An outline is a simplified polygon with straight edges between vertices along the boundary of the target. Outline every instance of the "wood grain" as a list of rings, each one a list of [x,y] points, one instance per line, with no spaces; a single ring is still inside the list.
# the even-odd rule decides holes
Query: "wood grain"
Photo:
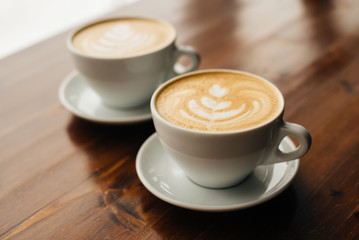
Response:
[[[277,85],[283,93],[286,101],[285,120],[298,123],[306,127],[312,133],[313,143],[308,154],[301,159],[299,172],[291,186],[277,197],[259,206],[239,211],[224,213],[210,213],[191,211],[173,206],[160,200],[147,191],[138,178],[135,171],[135,158],[140,145],[155,131],[151,121],[133,125],[101,125],[75,117],[60,104],[57,95],[60,82],[75,68],[65,47],[65,40],[68,32],[63,33],[0,61],[0,239],[285,239],[359,239],[359,37],[359,3],[353,0],[323,1],[298,0],[278,1],[250,0],[209,1],[189,0],[180,1],[146,0],[115,11],[112,16],[129,15],[133,14],[159,17],[170,21],[178,30],[177,44],[193,45],[199,52],[202,58],[200,69],[227,68],[248,71],[263,76]]]

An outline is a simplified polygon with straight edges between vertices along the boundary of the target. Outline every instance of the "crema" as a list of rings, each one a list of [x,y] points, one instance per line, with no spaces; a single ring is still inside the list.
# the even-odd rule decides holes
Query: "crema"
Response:
[[[161,116],[173,124],[188,129],[209,132],[226,132],[250,129],[274,119],[281,111],[283,102],[280,94],[276,88],[268,82],[253,75],[240,72],[213,71],[211,72],[200,72],[195,74],[183,76],[167,85],[158,94],[156,100],[156,107]]]
[[[108,20],[87,26],[76,33],[72,39],[73,46],[79,51],[85,54],[100,57],[107,58],[130,57],[149,53],[158,49],[170,43],[174,39],[175,33],[174,29],[169,24],[151,19],[131,18],[118,19]]]

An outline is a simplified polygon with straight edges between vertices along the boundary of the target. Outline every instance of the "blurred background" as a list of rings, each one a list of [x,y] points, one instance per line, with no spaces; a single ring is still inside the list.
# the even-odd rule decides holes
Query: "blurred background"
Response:
[[[66,30],[111,12],[120,7],[128,5],[138,0],[51,0],[0,0],[1,5],[0,10],[0,59],[4,58],[14,53]]]

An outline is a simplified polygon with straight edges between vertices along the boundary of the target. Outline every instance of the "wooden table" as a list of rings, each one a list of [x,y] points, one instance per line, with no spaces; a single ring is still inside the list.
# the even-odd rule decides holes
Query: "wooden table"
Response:
[[[197,212],[173,206],[152,195],[140,182],[135,172],[135,160],[137,152],[143,142],[155,131],[151,121],[133,125],[101,125],[77,118],[60,104],[57,93],[60,83],[75,68],[65,47],[66,32],[0,61],[0,239],[246,239],[359,239],[359,3],[353,0],[323,1],[298,0],[276,1],[216,1],[184,0],[180,1],[146,0],[116,11],[113,16],[135,14],[159,17],[172,22],[178,30],[178,44],[188,44],[197,48],[203,58],[199,69],[218,68],[239,69],[261,75],[276,84],[283,93],[286,101],[285,120],[298,123],[306,127],[312,135],[313,141],[310,152],[301,159],[299,171],[290,187],[274,199],[255,207],[232,212],[220,213]]]

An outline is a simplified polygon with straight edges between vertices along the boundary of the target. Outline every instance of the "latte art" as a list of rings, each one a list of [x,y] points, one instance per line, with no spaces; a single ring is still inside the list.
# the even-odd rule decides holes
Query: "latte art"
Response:
[[[163,23],[152,20],[130,18],[128,19],[123,19],[111,20],[92,25],[78,32],[73,39],[73,44],[75,48],[84,53],[91,55],[105,57],[127,57],[147,53],[168,43],[173,36],[174,32],[172,28]]]
[[[119,23],[107,31],[101,36],[97,39],[85,38],[83,42],[83,46],[86,52],[93,52],[95,53],[100,52],[104,54],[107,54],[123,56],[130,52],[134,52],[147,47],[153,44],[156,40],[157,36],[152,33],[138,33],[128,24],[123,23]]]
[[[279,96],[275,88],[268,83],[249,75],[225,72],[217,72],[213,73],[202,73],[185,77],[170,84],[159,93],[156,103],[157,108],[160,114],[166,119],[174,124],[185,128],[202,131],[217,132],[240,130],[251,128],[259,125],[275,117],[280,112],[281,102]]]

